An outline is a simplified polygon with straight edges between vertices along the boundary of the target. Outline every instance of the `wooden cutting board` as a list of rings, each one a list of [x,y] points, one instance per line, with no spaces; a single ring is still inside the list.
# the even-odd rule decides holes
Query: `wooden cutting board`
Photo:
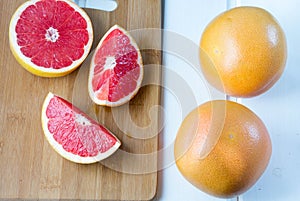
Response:
[[[160,104],[160,87],[161,71],[159,65],[161,61],[160,47],[161,43],[161,35],[156,33],[143,32],[133,32],[133,36],[141,48],[145,69],[144,86],[130,103],[113,109],[92,105],[87,95],[85,77],[88,68],[87,61],[76,71],[64,77],[58,78],[40,78],[29,73],[20,66],[14,58],[9,49],[8,32],[9,22],[13,12],[26,0],[11,0],[9,1],[1,1],[0,24],[0,85],[1,89],[0,100],[0,200],[5,200],[9,198],[29,199],[114,200],[150,200],[155,196],[157,185],[157,156],[160,116],[156,106]],[[59,95],[74,103],[92,115],[118,136],[122,143],[121,148],[111,157],[101,163],[86,165],[76,164],[62,158],[55,152],[44,138],[40,118],[41,107],[44,99],[49,91]],[[110,13],[94,10],[86,9],[92,21],[94,28],[94,48],[107,30],[114,24],[119,24],[129,31],[144,28],[161,28],[161,0],[118,0],[118,9]]]

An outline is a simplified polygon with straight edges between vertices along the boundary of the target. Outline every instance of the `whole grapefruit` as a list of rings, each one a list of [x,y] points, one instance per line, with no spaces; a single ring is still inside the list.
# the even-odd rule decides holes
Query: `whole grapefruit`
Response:
[[[246,7],[237,7],[222,13],[212,20],[207,26],[203,32],[200,42],[200,61],[203,72],[209,83],[221,91],[231,96],[240,97],[251,97],[259,95],[263,93],[273,86],[283,73],[285,67],[287,55],[287,48],[285,35],[283,30],[276,19],[267,11],[261,8],[245,6]]]
[[[183,176],[191,183],[202,191],[217,197],[227,198],[239,195],[246,191],[253,186],[263,173],[268,165],[272,150],[271,141],[267,130],[264,124],[257,115],[246,107],[235,102],[220,100],[216,100],[207,102],[196,108],[186,117],[181,125],[176,137],[174,148],[174,153],[177,167]]]

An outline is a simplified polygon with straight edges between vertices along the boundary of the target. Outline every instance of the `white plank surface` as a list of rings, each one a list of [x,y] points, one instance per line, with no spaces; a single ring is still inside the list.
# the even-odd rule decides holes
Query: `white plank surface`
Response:
[[[289,0],[285,1],[277,0],[270,1],[264,0],[241,0],[241,4],[261,7],[272,13],[283,27],[287,38],[288,48],[288,57],[286,69],[280,80],[266,93],[254,98],[242,99],[242,103],[259,115],[266,125],[270,133],[273,145],[273,153],[269,166],[258,182],[247,192],[241,196],[240,200],[249,201],[293,201],[299,199],[300,180],[300,100],[299,73],[300,55],[300,28],[299,24],[300,14],[300,0]],[[163,148],[159,188],[157,198],[162,201],[175,201],[180,200],[199,201],[212,201],[223,200],[208,195],[200,191],[187,182],[181,175],[175,165],[172,150],[172,146],[178,129],[182,120],[192,108],[216,96],[211,94],[207,89],[203,81],[199,82],[202,78],[189,62],[187,56],[173,55],[174,43],[190,40],[194,43],[194,48],[198,45],[203,30],[210,20],[226,9],[226,1],[214,0],[165,0],[164,27],[168,31],[168,35],[179,35],[180,40],[175,40],[165,37],[164,52],[164,59],[163,64],[167,67],[163,76],[165,89],[164,94],[165,126],[162,134]],[[184,81],[179,81],[174,74],[179,75]],[[190,52],[193,58],[198,52]],[[175,90],[182,85],[184,90]],[[179,86],[174,86],[174,80]],[[184,94],[185,99],[180,98]]]

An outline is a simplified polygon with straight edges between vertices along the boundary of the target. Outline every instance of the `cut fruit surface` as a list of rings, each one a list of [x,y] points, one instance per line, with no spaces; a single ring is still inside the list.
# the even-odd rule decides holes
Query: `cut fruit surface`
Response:
[[[36,75],[46,77],[56,77],[65,75],[73,71],[82,63],[89,53],[93,40],[93,28],[89,16],[81,8],[71,1],[65,0],[32,0],[26,2],[19,7],[14,14],[11,19],[9,30],[9,38],[11,51],[19,63],[28,71]]]
[[[42,109],[42,126],[46,138],[51,145],[60,155],[69,160],[74,162],[87,164],[96,162],[106,158],[113,154],[119,147],[121,143],[112,133],[92,119],[69,102],[62,98],[53,94],[50,92],[45,99]]]
[[[91,62],[88,85],[89,89],[89,94],[92,100],[98,105],[113,106],[119,106],[131,100],[138,91],[141,86],[143,77],[143,67],[141,54],[136,43],[129,34],[129,33],[119,26],[115,25],[102,37],[95,51]]]

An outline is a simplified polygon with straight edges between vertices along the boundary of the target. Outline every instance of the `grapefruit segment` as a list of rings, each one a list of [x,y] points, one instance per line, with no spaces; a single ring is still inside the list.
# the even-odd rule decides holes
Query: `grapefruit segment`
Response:
[[[78,163],[85,163],[83,164],[93,163],[105,159],[114,153],[119,147],[121,143],[113,134],[104,127],[89,117],[79,109],[71,104],[71,103],[60,97],[55,95],[50,92],[45,99],[42,109],[42,126],[46,138],[50,144],[60,155],[69,160]]]
[[[119,106],[131,100],[138,91],[141,86],[143,77],[143,71],[142,56],[136,43],[126,30],[117,25],[115,25],[107,31],[100,41],[95,51],[91,62],[88,87],[89,87],[89,94],[92,100],[98,105],[113,106]]]
[[[71,1],[65,0],[32,0],[24,3],[17,9],[11,19],[9,30],[9,38],[11,51],[19,63],[30,72],[36,75],[46,77],[56,77],[65,75],[73,71],[82,63],[89,53],[93,40],[93,28],[89,16],[81,8]]]

